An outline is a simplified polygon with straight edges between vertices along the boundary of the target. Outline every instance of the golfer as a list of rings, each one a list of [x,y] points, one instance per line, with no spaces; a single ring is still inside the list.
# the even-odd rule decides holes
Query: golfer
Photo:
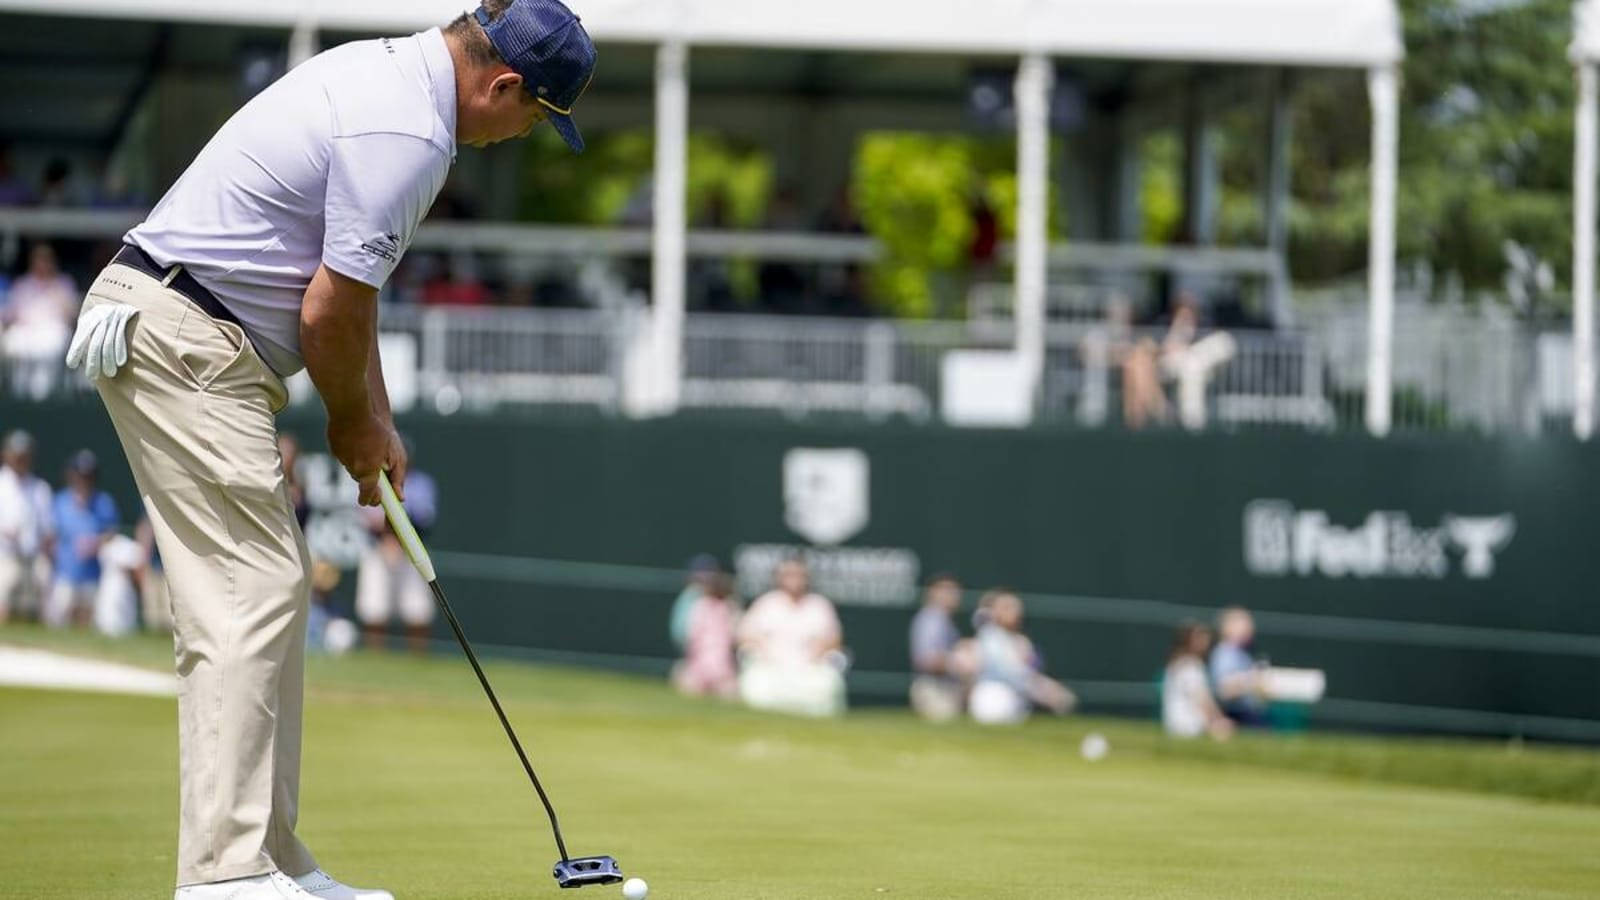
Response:
[[[392,272],[444,181],[459,143],[480,146],[523,135],[547,118],[575,151],[583,144],[569,113],[595,69],[596,50],[574,14],[556,0],[486,0],[474,13],[415,36],[349,43],[304,62],[243,107],[216,134],[89,289],[67,359],[95,379],[139,487],[170,581],[179,690],[180,804],[176,900],[299,898],[390,900],[390,892],[349,888],[326,874],[295,834],[300,764],[304,651],[311,561],[286,490],[273,420],[287,400],[283,379],[305,367],[326,405],[330,450],[359,484],[362,504],[379,503],[378,474],[386,468],[401,491],[408,461],[391,419],[375,342],[378,290]]]

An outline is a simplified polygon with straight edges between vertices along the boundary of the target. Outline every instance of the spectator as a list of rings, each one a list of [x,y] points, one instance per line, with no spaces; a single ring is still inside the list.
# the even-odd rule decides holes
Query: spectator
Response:
[[[1266,707],[1259,667],[1251,654],[1255,628],[1252,614],[1243,607],[1231,606],[1220,611],[1218,622],[1220,639],[1211,652],[1209,665],[1212,688],[1220,703],[1222,711],[1237,724],[1251,726],[1266,725]]]
[[[974,718],[984,724],[1013,724],[1025,720],[1035,705],[1059,715],[1070,713],[1077,699],[1065,686],[1043,674],[1041,660],[1032,642],[1022,631],[1024,609],[1021,599],[1013,592],[997,588],[989,594],[987,622],[980,628],[977,638],[977,677],[969,702],[969,709]]]
[[[752,707],[803,715],[821,716],[842,714],[845,706],[841,625],[832,604],[821,595],[810,591],[808,570],[802,561],[790,558],[779,565],[776,576],[777,587],[755,600],[737,630],[743,663],[738,688],[744,701]]]
[[[102,547],[117,531],[119,520],[117,508],[109,494],[97,488],[98,463],[94,454],[85,448],[70,459],[66,474],[66,487],[57,493],[54,503],[54,516],[57,533],[54,585],[43,614],[45,623],[55,627],[71,624],[88,625],[92,613],[102,569],[99,559]]]
[[[910,630],[910,649],[914,676],[910,693],[912,707],[921,717],[934,721],[947,721],[959,715],[964,699],[964,680],[958,664],[956,650],[961,638],[953,617],[961,602],[961,585],[953,575],[937,575],[926,586],[922,607],[913,619]]]
[[[1167,735],[1184,738],[1195,738],[1207,733],[1216,740],[1225,740],[1233,734],[1233,723],[1219,708],[1211,692],[1204,661],[1212,640],[1211,630],[1200,623],[1186,623],[1179,628],[1165,670],[1162,685],[1162,722]]]
[[[461,252],[452,255],[434,278],[424,284],[422,294],[423,303],[429,305],[480,306],[491,304],[493,297],[479,278],[477,261],[471,253]]]
[[[109,637],[121,637],[133,632],[139,624],[139,597],[135,580],[147,562],[144,547],[134,538],[114,532],[102,542],[98,556],[101,573],[95,592],[93,604],[93,622],[97,631]]]
[[[1214,331],[1196,340],[1200,323],[1199,300],[1192,292],[1180,292],[1170,328],[1162,347],[1162,370],[1177,383],[1179,421],[1188,430],[1198,430],[1204,426],[1206,418],[1205,387],[1212,373],[1232,359],[1237,350],[1236,341],[1224,331]]]
[[[0,447],[0,522],[0,624],[4,624],[12,614],[37,615],[49,580],[49,556],[54,535],[52,500],[49,486],[32,472],[34,441],[28,433],[18,430],[9,433]]]
[[[23,206],[32,205],[36,199],[34,193],[28,185],[14,170],[9,145],[0,143],[0,206]]]
[[[355,612],[365,634],[366,644],[371,650],[385,647],[387,630],[392,619],[398,617],[404,627],[409,648],[415,654],[425,654],[435,611],[431,592],[412,564],[380,507],[362,507],[374,540],[361,557],[357,571]],[[419,534],[425,538],[437,520],[437,487],[433,478],[413,465],[406,477],[404,506]]]
[[[38,200],[39,205],[49,207],[62,207],[78,205],[71,189],[71,164],[64,158],[56,157],[49,160],[45,168]]]
[[[298,460],[300,449],[297,437],[291,432],[281,432],[278,436],[277,443],[280,454],[286,489],[296,519],[303,530],[308,520],[311,511],[298,468]]]
[[[338,567],[323,559],[315,559],[312,568],[307,629],[307,648],[312,652],[326,652],[338,655],[345,653],[354,646],[358,636],[357,627],[347,619],[341,618],[335,613],[330,597],[342,579],[342,572]]]
[[[59,269],[54,249],[48,244],[40,242],[31,247],[27,272],[12,283],[0,319],[5,326],[3,344],[4,354],[13,362],[14,392],[36,400],[43,399],[55,385],[72,330],[79,300],[73,280]]]
[[[687,583],[674,600],[669,616],[669,633],[674,645],[681,650],[687,649],[690,632],[690,618],[693,607],[703,594],[709,581],[721,572],[720,563],[713,555],[702,553],[695,556],[689,561]]]
[[[737,694],[737,675],[734,656],[735,638],[738,629],[739,609],[730,578],[725,574],[716,571],[705,580],[704,587],[689,609],[684,659],[675,667],[673,681],[681,692],[692,695],[732,698]]]

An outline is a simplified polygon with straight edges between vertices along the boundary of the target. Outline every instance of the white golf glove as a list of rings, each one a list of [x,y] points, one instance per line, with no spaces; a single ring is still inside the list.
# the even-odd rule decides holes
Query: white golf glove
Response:
[[[85,376],[92,380],[103,377],[111,379],[128,360],[128,351],[125,331],[128,324],[138,313],[137,309],[127,304],[115,303],[101,303],[83,313],[80,317],[66,356],[67,368],[81,368]]]

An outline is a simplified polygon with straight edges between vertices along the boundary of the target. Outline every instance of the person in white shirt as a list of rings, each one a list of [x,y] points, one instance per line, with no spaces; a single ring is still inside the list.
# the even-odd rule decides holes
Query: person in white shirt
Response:
[[[1,344],[11,365],[13,392],[29,399],[40,400],[49,394],[58,380],[61,356],[67,345],[79,304],[77,288],[72,278],[59,269],[54,249],[42,241],[31,246],[27,271],[12,283],[0,315],[5,327]]]
[[[376,346],[377,298],[442,186],[460,144],[480,146],[525,135],[547,119],[575,151],[583,145],[570,113],[595,71],[595,49],[576,16],[557,0],[487,0],[440,30],[340,45],[297,66],[238,110],[212,138],[90,287],[66,359],[94,379],[138,483],[167,576],[177,649],[180,788],[176,900],[393,900],[388,891],[354,889],[328,876],[296,835],[304,671],[311,559],[288,494],[273,418],[289,399],[282,379],[305,367],[326,408],[328,447],[355,481],[363,506],[379,505],[379,477],[386,469],[402,499],[408,459],[393,424]]]
[[[28,433],[20,430],[9,433],[0,447],[0,543],[0,625],[14,614],[37,615],[50,582],[50,546],[54,537],[52,492],[45,481],[32,473],[34,441]]]
[[[778,565],[775,588],[758,598],[744,615],[737,629],[742,662],[738,686],[741,698],[751,707],[810,716],[839,715],[845,709],[845,686],[842,671],[842,629],[833,605],[825,597],[810,590],[808,570],[803,562],[793,558]]]
[[[1162,681],[1162,720],[1164,729],[1171,737],[1194,738],[1208,734],[1216,740],[1226,740],[1234,731],[1233,722],[1220,709],[1212,693],[1206,665],[1206,657],[1213,638],[1210,629],[1200,623],[1184,623],[1178,630]]]

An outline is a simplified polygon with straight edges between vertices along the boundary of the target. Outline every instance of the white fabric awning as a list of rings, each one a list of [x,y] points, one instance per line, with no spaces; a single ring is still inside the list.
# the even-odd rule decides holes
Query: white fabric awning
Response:
[[[985,0],[809,0],[805,4],[772,0],[571,0],[571,5],[598,41],[656,42],[676,38],[692,44],[988,54],[1046,53],[1059,56],[1226,62],[1314,66],[1369,67],[1396,62],[1404,55],[1396,0]],[[305,21],[327,29],[408,31],[442,23],[474,3],[470,0],[307,0],[266,4],[255,0],[0,0],[0,10],[121,18],[240,23],[286,26]],[[1600,32],[1589,45],[1600,50]]]

